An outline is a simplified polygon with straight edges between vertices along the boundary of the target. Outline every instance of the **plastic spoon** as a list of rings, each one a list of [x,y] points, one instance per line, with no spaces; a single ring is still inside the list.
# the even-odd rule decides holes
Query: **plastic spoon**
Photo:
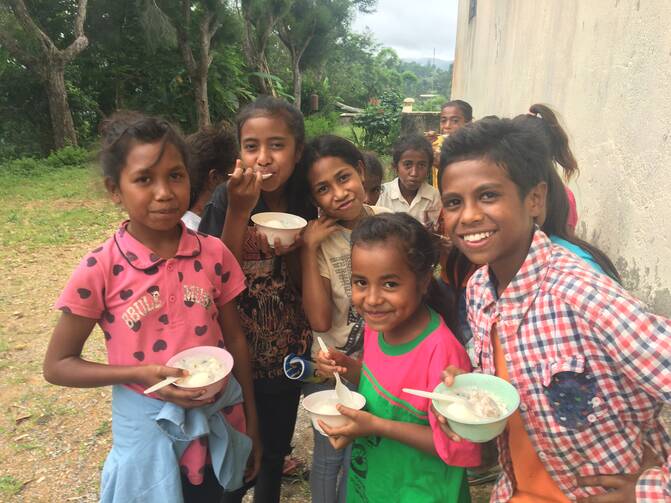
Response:
[[[152,386],[148,388],[144,391],[144,394],[149,394],[159,390],[177,381],[180,377],[170,376],[172,377],[168,377]]]
[[[339,402],[346,406],[351,407],[355,406],[353,403],[353,398],[350,391],[342,382],[340,376],[338,372],[334,372],[335,382],[336,380],[335,389]],[[321,349],[324,353],[328,353],[329,351],[327,347],[321,337],[317,336],[318,343]]]
[[[441,401],[461,403],[471,407],[471,405],[466,398],[453,394],[445,394],[413,389],[409,388],[402,388],[403,392],[422,397],[426,398],[435,399]]]
[[[275,173],[265,173],[261,175],[262,180],[265,180],[271,177]],[[234,175],[231,173],[228,174],[229,178],[230,177]]]

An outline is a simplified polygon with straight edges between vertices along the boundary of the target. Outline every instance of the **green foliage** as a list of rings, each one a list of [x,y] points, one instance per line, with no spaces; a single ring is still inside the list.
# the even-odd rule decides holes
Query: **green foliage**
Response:
[[[22,482],[11,476],[7,475],[5,476],[0,476],[0,494],[10,496],[18,494],[21,490],[23,486]]]
[[[339,115],[335,112],[328,112],[326,113],[314,114],[305,118],[305,125],[306,137],[310,139],[326,134],[334,134],[338,124]]]
[[[445,97],[446,96],[439,95],[422,100],[415,106],[415,110],[422,111],[441,111],[441,105],[450,100]]]
[[[90,153],[83,148],[71,146],[67,146],[62,149],[55,151],[45,159],[36,159],[32,157],[24,157],[8,161],[0,165],[0,174],[26,177],[38,176],[50,171],[69,168],[80,168],[86,166],[90,159]]]
[[[360,148],[368,150],[374,150],[378,152],[383,152],[387,151],[393,142],[398,136],[400,129],[400,117],[402,106],[402,98],[400,92],[388,91],[382,94],[379,105],[371,105],[366,108],[364,112],[354,117],[352,121],[353,125],[361,128],[362,133],[358,134],[353,130],[354,141]]]

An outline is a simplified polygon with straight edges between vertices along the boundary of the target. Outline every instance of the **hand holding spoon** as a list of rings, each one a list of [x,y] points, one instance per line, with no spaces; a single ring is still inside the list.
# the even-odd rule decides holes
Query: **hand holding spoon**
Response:
[[[340,376],[338,372],[334,372],[335,382],[336,380],[335,389],[339,402],[346,406],[351,407],[355,406],[350,390],[342,383]],[[328,348],[320,336],[316,336],[321,350],[325,353],[329,352]]]

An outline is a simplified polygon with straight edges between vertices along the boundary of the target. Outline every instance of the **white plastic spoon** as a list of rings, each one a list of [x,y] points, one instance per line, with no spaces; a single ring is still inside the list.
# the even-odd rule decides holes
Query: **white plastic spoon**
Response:
[[[261,175],[262,180],[265,180],[269,178],[275,174],[273,173],[265,173]],[[230,177],[234,175],[231,173],[228,174],[229,178]]]
[[[351,407],[355,407],[354,401],[350,391],[342,382],[340,376],[338,372],[334,372],[335,382],[336,380],[335,389],[339,402],[346,406]],[[325,344],[321,337],[317,336],[318,343],[321,349],[324,353],[329,353],[328,347]]]
[[[178,377],[172,376],[173,377],[168,377],[152,386],[148,388],[144,391],[144,394],[149,394],[159,390],[160,389],[169,385],[181,378],[182,377]]]
[[[470,402],[463,397],[453,394],[445,394],[413,389],[409,388],[402,388],[403,392],[422,397],[426,398],[435,399],[441,401],[451,402],[462,403],[470,407]]]

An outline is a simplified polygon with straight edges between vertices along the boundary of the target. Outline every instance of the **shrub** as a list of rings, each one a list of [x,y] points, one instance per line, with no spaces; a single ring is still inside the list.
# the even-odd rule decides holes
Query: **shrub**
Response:
[[[364,111],[353,118],[352,124],[362,129],[359,135],[353,127],[352,131],[354,141],[360,148],[380,152],[386,152],[398,136],[400,131],[400,121],[402,105],[402,97],[397,91],[387,91],[381,96],[379,105],[369,105]]]
[[[331,113],[314,114],[305,118],[305,129],[307,138],[311,139],[324,134],[334,134],[338,123],[338,114],[335,112],[329,112]]]
[[[53,152],[47,157],[46,161],[49,166],[56,169],[67,167],[79,167],[86,166],[90,160],[90,153],[86,150],[79,147],[67,146],[59,150]]]
[[[24,157],[5,162],[0,165],[0,174],[7,175],[24,176],[36,176],[50,170],[58,170],[66,168],[74,168],[86,166],[90,160],[90,155],[88,151],[79,147],[68,146],[53,152],[45,159],[37,159],[33,157]]]

